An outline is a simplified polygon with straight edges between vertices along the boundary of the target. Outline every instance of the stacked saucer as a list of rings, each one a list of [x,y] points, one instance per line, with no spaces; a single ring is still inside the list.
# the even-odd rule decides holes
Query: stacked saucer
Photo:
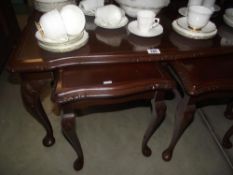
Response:
[[[216,26],[213,22],[209,21],[201,30],[196,31],[189,28],[187,20],[187,17],[182,17],[173,21],[172,24],[173,29],[179,34],[185,37],[193,39],[208,39],[213,37],[217,34],[217,30]]]
[[[72,51],[80,48],[86,44],[88,40],[88,34],[85,30],[78,36],[69,36],[67,41],[63,42],[56,41],[48,39],[49,38],[44,38],[39,31],[36,32],[35,37],[37,38],[39,47],[40,47],[45,50],[48,51],[52,52],[61,53]]]
[[[229,8],[225,10],[225,14],[223,16],[224,21],[228,26],[233,27],[233,8]]]
[[[84,30],[85,25],[85,17],[83,13],[80,8],[75,5],[66,5],[59,11],[56,9],[46,13],[41,16],[39,23],[35,23],[38,30],[35,34],[35,36],[38,42],[39,47],[47,51],[53,52],[57,52],[59,53],[72,51],[82,47],[87,43],[89,37],[87,32]]]
[[[46,12],[50,11],[54,9],[60,9],[64,6],[70,4],[75,4],[75,0],[34,0],[34,8],[39,11],[42,12]]]

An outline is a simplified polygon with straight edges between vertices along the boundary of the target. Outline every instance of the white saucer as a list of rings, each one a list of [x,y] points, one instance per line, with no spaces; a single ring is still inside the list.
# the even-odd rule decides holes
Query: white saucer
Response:
[[[223,16],[224,23],[225,22],[228,26],[233,27],[233,19],[232,19],[225,14]]]
[[[199,31],[194,31],[190,29],[189,28],[187,22],[187,17],[182,17],[173,21],[172,24],[173,29],[179,34],[188,38],[195,39],[208,39],[213,37],[217,34],[217,30],[215,24],[210,21],[209,22],[208,24]]]
[[[179,13],[179,14],[183,16],[187,16],[188,12],[188,8],[186,7],[181,7],[181,9],[180,7],[178,11]],[[221,10],[220,5],[219,7],[216,3],[213,8],[213,11],[216,12],[220,11]]]
[[[86,10],[83,8],[81,8],[83,7],[79,5],[79,7],[83,12],[86,16],[95,16],[95,10]]]
[[[141,33],[138,28],[137,20],[130,22],[128,26],[128,28],[129,32],[138,36],[145,37],[154,37],[159,35],[163,33],[163,29],[162,25],[158,24],[159,25],[153,28],[147,33]]]
[[[83,36],[83,37],[75,42],[73,43],[67,43],[56,45],[48,45],[38,40],[38,46],[47,51],[61,53],[72,51],[80,48],[86,44],[88,40],[89,36],[87,32],[85,30]]]
[[[116,26],[110,25],[107,24],[97,18],[95,18],[94,22],[97,26],[107,29],[115,29],[123,27],[128,23],[128,19],[126,16],[122,18],[121,22],[117,25]]]

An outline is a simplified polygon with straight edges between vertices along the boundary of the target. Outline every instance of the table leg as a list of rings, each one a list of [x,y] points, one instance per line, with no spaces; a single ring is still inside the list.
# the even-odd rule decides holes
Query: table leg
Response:
[[[172,138],[169,147],[162,153],[162,157],[165,161],[169,161],[172,157],[173,151],[178,141],[184,132],[187,127],[189,126],[193,119],[194,113],[196,108],[194,104],[190,104],[190,97],[187,95],[185,95],[178,105],[175,116],[175,125]]]
[[[231,100],[227,105],[227,106],[224,113],[225,117],[232,120],[233,118],[233,100]]]
[[[231,144],[230,138],[233,134],[233,126],[231,126],[227,131],[224,136],[224,137],[222,141],[222,145],[226,148],[228,149],[232,147],[232,142]]]
[[[28,81],[24,79],[21,85],[21,93],[24,104],[28,112],[44,127],[46,131],[46,135],[43,139],[43,145],[48,147],[53,145],[55,143],[55,139],[53,135],[53,131],[50,123],[41,103],[40,94],[40,92],[45,83],[43,82],[45,81]]]
[[[84,160],[83,154],[82,150],[81,145],[77,136],[75,128],[75,114],[71,113],[64,113],[62,116],[61,127],[62,125],[62,131],[65,137],[74,149],[76,153],[78,158],[75,161],[73,165],[75,170],[81,170],[83,168]]]
[[[155,96],[156,97],[151,100],[152,110],[152,117],[148,127],[144,135],[142,145],[142,154],[143,152],[144,156],[149,157],[152,153],[151,149],[149,148],[148,143],[151,137],[158,128],[164,119],[166,114],[166,110],[167,108],[165,103],[163,102],[164,98],[164,93],[162,92],[156,92]]]

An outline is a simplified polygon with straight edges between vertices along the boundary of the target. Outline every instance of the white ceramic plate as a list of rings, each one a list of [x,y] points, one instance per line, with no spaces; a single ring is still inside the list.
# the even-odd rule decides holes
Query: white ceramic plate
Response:
[[[138,31],[137,20],[134,21],[130,22],[128,26],[128,28],[129,32],[135,35],[142,37],[154,37],[159,35],[163,33],[163,27],[159,24],[157,24],[159,25],[153,28],[147,33],[141,33],[139,29]]]
[[[128,18],[125,16],[124,16],[120,23],[117,25],[116,26],[108,25],[107,24],[102,22],[102,21],[97,18],[95,18],[94,22],[97,26],[107,29],[115,29],[123,27],[128,23]]]
[[[52,52],[61,53],[72,51],[78,49],[82,47],[87,43],[89,36],[87,32],[85,30],[83,36],[80,40],[79,40],[73,43],[68,43],[56,45],[48,45],[44,43],[43,43],[38,40],[38,43],[39,47],[40,47],[45,50],[48,51]]]
[[[185,37],[193,39],[208,39],[213,37],[217,34],[217,30],[215,24],[210,21],[209,22],[208,24],[199,31],[194,31],[188,28],[187,19],[187,17],[182,17],[175,20],[172,23],[172,25],[173,29],[179,34]]]
[[[233,27],[233,19],[232,19],[225,14],[223,16],[224,23],[225,22],[228,26]]]

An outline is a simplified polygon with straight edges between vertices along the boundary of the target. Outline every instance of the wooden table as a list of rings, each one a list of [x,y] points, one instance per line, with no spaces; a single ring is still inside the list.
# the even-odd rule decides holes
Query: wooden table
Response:
[[[51,125],[41,103],[40,95],[45,83],[52,83],[54,79],[53,74],[61,68],[78,65],[97,64],[110,64],[148,62],[161,61],[159,62],[172,61],[183,59],[193,59],[197,58],[202,59],[213,57],[221,59],[225,57],[232,57],[233,53],[233,46],[221,46],[221,38],[218,33],[214,38],[206,40],[192,40],[181,36],[172,30],[171,24],[173,20],[180,16],[177,11],[179,3],[174,3],[163,9],[158,16],[164,29],[164,33],[160,36],[152,38],[141,38],[128,33],[127,31],[127,27],[113,30],[108,30],[97,27],[93,22],[94,18],[90,17],[87,17],[87,23],[86,27],[89,34],[89,40],[87,44],[80,49],[66,53],[52,53],[42,50],[37,44],[37,42],[34,36],[36,30],[35,27],[34,22],[38,20],[41,14],[37,12],[33,12],[23,33],[19,46],[9,62],[8,67],[9,70],[14,73],[19,73],[21,80],[21,88],[22,98],[28,111],[43,125],[47,133],[43,140],[44,146],[50,146],[55,142]],[[221,12],[212,19],[218,27],[223,26],[229,30],[233,31],[222,22]],[[147,49],[152,48],[159,49],[160,53],[154,54],[148,54]]]

